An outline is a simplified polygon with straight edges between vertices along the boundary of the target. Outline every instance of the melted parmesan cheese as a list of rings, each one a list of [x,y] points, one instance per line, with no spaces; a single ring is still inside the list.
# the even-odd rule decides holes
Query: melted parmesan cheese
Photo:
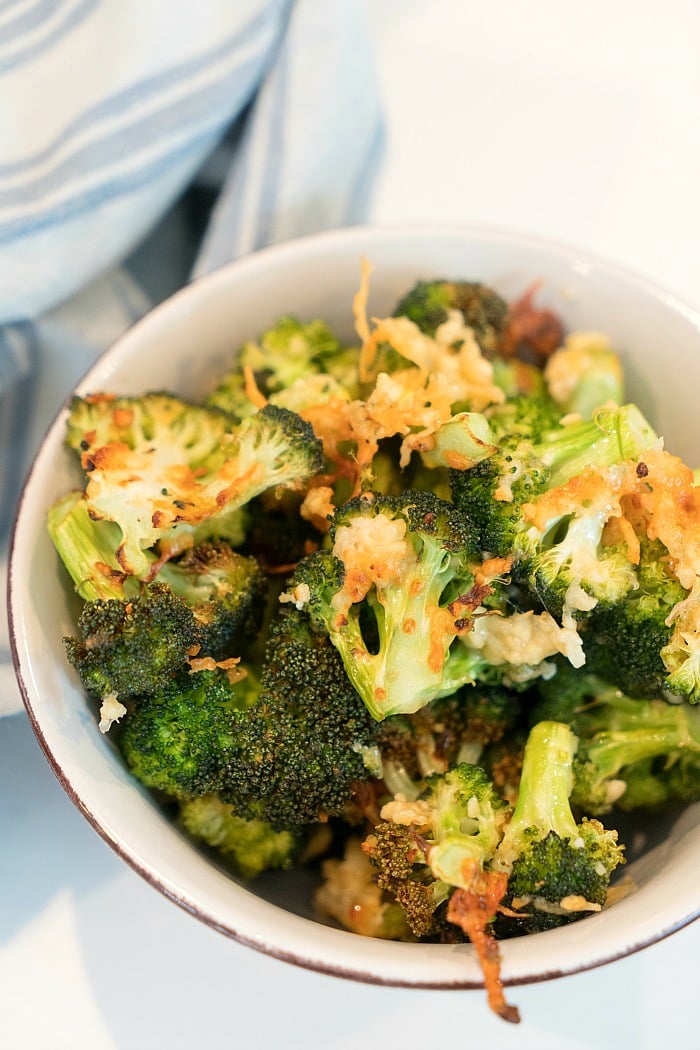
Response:
[[[581,667],[585,661],[581,639],[577,631],[570,627],[561,627],[548,612],[537,613],[530,611],[502,617],[491,614],[475,618],[473,629],[461,640],[469,647],[480,651],[488,663],[494,666],[508,664],[516,666],[536,666],[549,657],[558,654],[565,656],[574,667]]]

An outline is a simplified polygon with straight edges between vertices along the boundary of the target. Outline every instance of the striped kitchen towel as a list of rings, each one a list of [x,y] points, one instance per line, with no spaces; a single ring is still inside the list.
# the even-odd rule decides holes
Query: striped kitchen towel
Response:
[[[267,243],[365,219],[368,193],[380,154],[381,114],[371,46],[364,25],[362,0],[201,0],[195,5],[174,4],[167,0],[0,0],[0,588],[4,589],[6,542],[17,492],[31,452],[72,387],[97,356],[156,301],[181,286],[193,262],[195,276]],[[10,663],[4,612],[0,612],[0,714],[19,710],[20,702]],[[213,211],[190,208],[193,198],[217,200]]]

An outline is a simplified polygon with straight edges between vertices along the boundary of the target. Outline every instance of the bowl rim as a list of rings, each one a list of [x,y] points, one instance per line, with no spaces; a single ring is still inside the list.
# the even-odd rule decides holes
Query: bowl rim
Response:
[[[228,284],[239,271],[252,272],[278,260],[280,267],[300,253],[319,251],[334,243],[355,244],[360,257],[363,244],[371,238],[400,241],[410,237],[451,239],[459,243],[470,240],[531,248],[562,260],[577,260],[582,265],[634,287],[685,318],[700,335],[700,310],[645,274],[570,243],[508,227],[481,224],[413,223],[376,223],[342,227],[271,245],[232,261],[207,274],[199,275],[167,298],[132,325],[90,365],[74,388],[75,393],[85,392],[93,375],[104,371],[114,357],[118,359],[124,345],[161,323],[178,305],[201,295],[203,289]],[[336,964],[290,948],[278,946],[220,919],[186,893],[177,891],[162,874],[122,843],[94,813],[54,754],[35,708],[30,685],[25,681],[19,636],[22,616],[15,581],[20,548],[19,535],[27,500],[35,474],[44,456],[47,440],[57,429],[68,408],[65,400],[48,426],[26,473],[15,511],[8,547],[7,605],[10,649],[17,681],[30,725],[59,784],[95,831],[145,881],[198,920],[238,942],[269,956],[314,971],[364,983],[421,989],[483,989],[482,979],[435,980],[394,976],[386,978],[359,965]],[[510,987],[532,984],[594,969],[637,952],[668,937],[700,917],[700,902],[659,929],[644,936],[584,961],[513,976],[504,975],[503,984]],[[297,918],[314,929],[317,925],[311,919]],[[345,931],[337,931],[350,938],[359,936]]]

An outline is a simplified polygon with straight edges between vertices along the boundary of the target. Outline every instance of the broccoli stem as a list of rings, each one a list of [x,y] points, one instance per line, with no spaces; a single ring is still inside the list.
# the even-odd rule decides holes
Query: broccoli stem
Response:
[[[579,740],[568,724],[544,720],[536,724],[531,730],[526,743],[518,797],[511,820],[507,827],[498,850],[499,865],[510,868],[521,851],[528,829],[536,828],[542,838],[552,831],[562,839],[575,840],[579,834],[569,801],[574,782],[573,763]]]

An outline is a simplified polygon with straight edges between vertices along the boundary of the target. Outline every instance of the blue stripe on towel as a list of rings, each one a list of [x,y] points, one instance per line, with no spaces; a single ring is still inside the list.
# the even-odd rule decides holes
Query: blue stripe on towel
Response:
[[[123,126],[80,148],[45,175],[0,193],[0,209],[13,208],[27,211],[48,196],[58,192],[71,193],[70,182],[77,180],[83,185],[85,179],[113,166],[129,155],[137,155],[140,149],[149,150],[155,143],[166,149],[168,137],[180,132],[184,134],[188,126],[200,127],[204,121],[209,125],[216,120],[217,113],[221,112],[221,124],[230,116],[230,99],[239,97],[241,107],[245,105],[257,84],[256,68],[265,56],[257,54],[204,88],[171,102],[159,110],[152,111],[127,126]],[[0,220],[0,232],[5,224]],[[79,189],[78,195],[84,193],[85,189]]]
[[[170,172],[174,165],[186,164],[189,158],[193,163],[209,145],[213,146],[223,127],[221,122],[203,131],[183,145],[160,156],[157,161],[138,170],[106,181],[78,196],[46,209],[0,225],[0,244],[42,232],[50,226],[64,223],[117,198],[136,191]]]
[[[0,165],[0,179],[20,174],[31,167],[46,162],[72,138],[100,122],[125,113],[134,106],[146,103],[152,98],[182,83],[183,93],[186,89],[185,80],[201,73],[237,50],[248,45],[277,19],[277,9],[284,9],[288,0],[272,0],[266,7],[214,48],[154,75],[148,76],[89,107],[44,149],[21,160]]]
[[[53,15],[70,0],[39,0],[30,5],[24,4],[23,8],[16,17],[6,22],[0,29],[0,47],[4,46],[20,37],[24,34],[37,28],[45,20]]]
[[[26,5],[27,0],[0,0],[0,15],[7,10],[11,10],[12,8],[22,4]],[[41,3],[41,0],[37,1]]]
[[[43,38],[34,42],[24,49],[5,58],[0,58],[0,75],[26,64],[48,50],[61,40],[89,17],[92,12],[102,0],[84,0],[71,10],[65,19]]]

